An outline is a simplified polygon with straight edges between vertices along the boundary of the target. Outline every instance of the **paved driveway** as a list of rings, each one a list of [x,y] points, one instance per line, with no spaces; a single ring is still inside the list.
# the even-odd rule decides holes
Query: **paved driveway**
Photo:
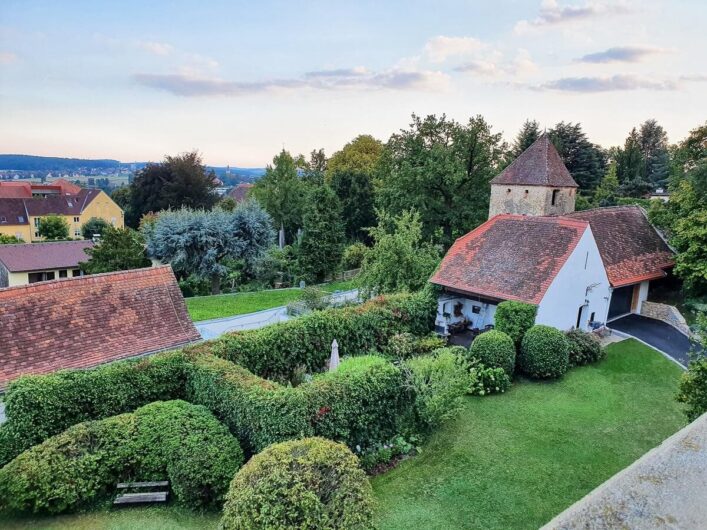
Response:
[[[688,353],[693,345],[690,339],[669,324],[658,320],[634,314],[631,314],[609,323],[608,327],[630,335],[643,341],[668,355],[686,367],[689,361]]]

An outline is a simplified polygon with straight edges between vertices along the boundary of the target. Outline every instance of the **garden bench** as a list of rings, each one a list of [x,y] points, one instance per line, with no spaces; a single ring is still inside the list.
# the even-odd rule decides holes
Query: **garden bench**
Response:
[[[163,503],[167,501],[168,495],[168,491],[140,491],[132,493],[119,493],[114,501],[113,505],[123,505],[152,503]],[[170,481],[150,481],[148,482],[136,482],[120,483],[116,486],[118,490],[151,490],[155,488],[168,488]]]

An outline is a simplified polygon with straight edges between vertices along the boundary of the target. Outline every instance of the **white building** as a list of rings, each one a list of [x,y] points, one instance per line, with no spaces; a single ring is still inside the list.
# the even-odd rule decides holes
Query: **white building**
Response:
[[[666,269],[674,265],[673,252],[648,221],[644,211],[636,206],[622,206],[574,212],[575,184],[547,136],[543,136],[502,173],[492,180],[490,220],[457,240],[447,253],[430,282],[442,287],[436,323],[439,332],[447,334],[451,330],[480,329],[494,324],[496,305],[508,299],[537,305],[536,323],[564,329],[578,328],[587,330],[629,313],[640,313],[642,303],[647,297],[650,280],[664,277]]]

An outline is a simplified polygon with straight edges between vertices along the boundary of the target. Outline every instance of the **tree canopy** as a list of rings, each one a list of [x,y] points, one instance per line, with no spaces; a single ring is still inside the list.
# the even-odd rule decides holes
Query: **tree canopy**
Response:
[[[89,257],[88,261],[79,264],[83,271],[90,274],[110,272],[148,267],[152,264],[146,256],[143,236],[140,233],[129,228],[117,228],[107,225],[103,229],[101,238],[95,246],[84,250]]]
[[[512,158],[516,158],[539,138],[540,134],[540,124],[534,120],[526,120],[522,126],[513,143],[511,151]]]
[[[65,240],[69,238],[69,226],[65,219],[61,216],[55,215],[49,215],[40,218],[39,225],[37,231],[39,236],[47,240]]]
[[[606,161],[606,156],[600,147],[590,142],[583,130],[580,123],[560,122],[553,127],[548,133],[569,172],[582,190],[594,190],[605,173]]]
[[[336,173],[341,172],[363,174],[371,176],[375,173],[376,167],[383,151],[383,143],[369,135],[359,135],[355,139],[348,143],[339,151],[335,152],[329,160],[326,169],[327,179],[330,181]]]
[[[110,226],[108,222],[101,218],[95,217],[91,217],[87,222],[82,225],[81,229],[82,237],[85,239],[92,239],[95,235],[102,236],[106,228]]]

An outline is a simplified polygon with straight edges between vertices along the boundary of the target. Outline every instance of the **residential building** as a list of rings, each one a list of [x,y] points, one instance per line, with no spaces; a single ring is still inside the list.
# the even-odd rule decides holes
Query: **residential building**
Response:
[[[22,375],[47,373],[61,369],[86,368],[109,362],[179,347],[201,339],[190,319],[175,277],[170,266],[159,267],[85,276],[64,280],[58,280],[0,289],[0,389],[4,388],[10,381]]]
[[[234,199],[236,203],[240,203],[246,200],[250,192],[255,184],[242,182],[240,183],[228,192],[228,196]]]
[[[57,279],[76,277],[82,274],[79,268],[79,263],[89,259],[85,249],[93,247],[93,242],[88,240],[70,241],[15,244],[0,245],[0,287],[10,287]]]
[[[96,189],[70,188],[59,186],[58,189],[67,190],[71,193],[51,193],[38,189],[36,193],[45,193],[41,196],[19,197],[0,197],[0,234],[15,236],[26,242],[42,241],[38,231],[40,220],[49,215],[62,216],[69,225],[69,238],[82,238],[81,226],[93,217],[101,218],[112,225],[120,228],[124,226],[123,211],[104,191]],[[12,186],[5,189],[17,193],[20,188]],[[30,191],[34,194],[35,187],[33,185]]]
[[[674,252],[649,222],[644,211],[639,206],[619,206],[574,212],[577,187],[547,135],[543,135],[498,176],[491,181],[492,190],[489,221],[454,242],[430,281],[444,289],[439,299],[436,324],[439,332],[446,333],[453,324],[469,329],[480,329],[493,325],[497,304],[508,299],[537,305],[536,323],[549,325],[562,329],[578,328],[588,330],[630,313],[640,313],[643,302],[647,299],[650,281],[664,277],[674,263]]]

